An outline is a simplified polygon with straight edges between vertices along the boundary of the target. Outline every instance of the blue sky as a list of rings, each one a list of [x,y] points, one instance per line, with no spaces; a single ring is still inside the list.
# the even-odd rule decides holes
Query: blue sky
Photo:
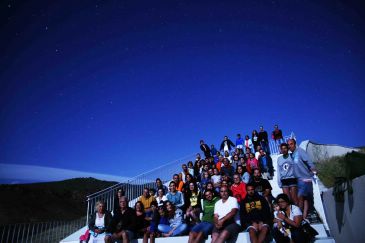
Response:
[[[270,132],[277,122],[286,135],[293,130],[299,140],[310,139],[319,143],[333,143],[350,146],[361,146],[365,144],[365,102],[363,95],[365,88],[365,45],[364,9],[360,1],[274,1],[267,2],[247,1],[116,1],[58,1],[31,0],[25,1],[2,1],[0,9],[0,163],[45,166],[123,176],[133,176],[149,168],[198,151],[200,138],[217,147],[225,134],[234,139],[236,133],[249,134],[261,124]]]

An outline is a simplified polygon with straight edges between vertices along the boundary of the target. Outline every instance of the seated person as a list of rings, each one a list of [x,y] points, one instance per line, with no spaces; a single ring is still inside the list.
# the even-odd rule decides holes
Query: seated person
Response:
[[[251,242],[264,242],[265,238],[266,238],[267,234],[270,230],[269,223],[270,225],[271,217],[270,208],[265,198],[260,195],[255,191],[255,187],[251,184],[247,184],[247,193],[246,197],[240,204],[240,209],[241,225],[246,228],[249,233]]]
[[[186,217],[186,221],[188,224],[195,225],[199,220],[199,218],[201,210],[201,195],[196,183],[190,181],[189,185],[189,189],[184,193],[185,197],[184,202],[185,200]]]
[[[265,197],[265,198],[269,204],[269,205],[271,209],[271,204],[274,199],[274,198],[271,193],[272,189],[272,188],[268,180],[264,179],[261,177],[261,173],[259,169],[254,169],[253,173],[253,177],[251,177],[251,179],[249,183],[253,185],[255,187],[255,191],[260,194],[260,195]]]
[[[151,202],[151,215],[150,217],[146,217],[146,219],[149,225],[146,229],[145,234],[144,232],[143,242],[148,242],[148,239],[150,239],[150,242],[153,243],[155,240],[155,236],[156,238],[158,234],[157,229],[157,227],[160,221],[160,215],[158,210],[158,206],[156,201],[152,201],[154,202]]]
[[[239,203],[245,198],[247,193],[246,190],[246,185],[245,183],[241,181],[241,178],[239,174],[235,173],[233,177],[233,183],[230,188],[232,193],[232,196],[236,198],[238,203]]]
[[[291,204],[290,203],[288,195],[282,193],[277,196],[276,201],[280,209],[280,211],[276,214],[276,218],[274,220],[275,226],[273,230],[273,236],[276,242],[293,242],[298,243],[311,242],[306,237],[301,227],[301,223],[303,219],[302,213],[299,207]],[[283,228],[287,230],[280,229],[280,227],[285,227]]]
[[[214,208],[215,204],[219,199],[218,197],[214,197],[213,191],[211,190],[206,190],[204,194],[205,198],[203,201],[203,213],[202,222],[194,226],[191,230],[189,236],[189,243],[197,243],[201,242],[208,237],[208,235],[212,233],[212,231],[214,224]]]
[[[239,216],[238,212],[239,208],[236,198],[229,196],[229,190],[227,186],[222,186],[220,190],[221,199],[215,204],[214,211],[214,225],[212,233],[212,243],[222,243],[229,239],[236,238],[240,230],[239,221]]]
[[[178,174],[174,174],[173,176],[173,180],[171,181],[175,182],[177,192],[178,191],[183,192],[183,188],[184,182],[179,179],[179,175]]]
[[[163,188],[159,188],[157,194],[156,199],[158,206],[162,206],[164,202],[168,200],[165,194],[165,192]]]
[[[165,237],[175,236],[184,234],[187,231],[188,227],[183,221],[183,214],[182,210],[178,208],[173,204],[169,201],[165,203],[167,215],[169,225],[163,224],[159,224],[158,226],[158,230],[163,233],[161,234]]]
[[[120,210],[113,215],[111,222],[109,226],[106,230],[105,242],[110,243],[119,240],[123,241],[125,243],[129,243],[133,239],[135,235],[136,225],[136,214],[134,210],[128,206],[128,199],[124,196],[122,196],[119,201]]]
[[[154,196],[151,196],[149,192],[149,188],[144,188],[143,193],[138,199],[138,201],[142,202],[142,203],[144,207],[145,212],[149,215],[151,210],[150,207],[151,202],[156,200]]]
[[[106,227],[107,228],[108,227],[111,221],[112,217],[111,213],[105,209],[105,203],[99,200],[96,204],[96,208],[95,206],[96,211],[95,213],[91,215],[91,220],[90,218],[88,227],[90,232],[90,236],[89,241],[90,242],[98,241],[99,239],[104,240]]]
[[[155,189],[157,193],[159,189],[163,189],[166,193],[168,190],[167,186],[163,185],[163,184],[160,178],[157,178],[156,181],[156,187]]]
[[[138,238],[142,237],[145,233],[148,225],[147,225],[148,223],[146,219],[146,214],[144,210],[144,206],[142,202],[138,201],[135,203],[135,207],[134,207],[136,215],[136,238]],[[152,215],[152,211],[151,209],[151,213]]]

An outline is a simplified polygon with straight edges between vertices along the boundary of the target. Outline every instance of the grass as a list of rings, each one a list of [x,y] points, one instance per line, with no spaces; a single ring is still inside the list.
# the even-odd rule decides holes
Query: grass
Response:
[[[335,177],[344,177],[351,180],[355,178],[360,176],[365,175],[365,152],[352,152],[342,156],[338,156],[323,160],[316,164],[318,171],[318,175],[323,184],[327,187],[333,187],[335,182]]]

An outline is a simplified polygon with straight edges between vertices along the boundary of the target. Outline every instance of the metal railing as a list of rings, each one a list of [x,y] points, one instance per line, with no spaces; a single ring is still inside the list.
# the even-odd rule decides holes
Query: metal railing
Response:
[[[163,183],[170,181],[172,179],[172,175],[180,172],[179,169],[183,163],[187,163],[189,160],[194,161],[196,154],[191,154],[179,159],[173,161],[136,176],[135,177],[112,186],[95,193],[87,196],[87,219],[86,224],[88,224],[88,220],[90,216],[95,210],[96,202],[100,200],[105,202],[107,210],[112,211],[114,207],[114,199],[116,196],[116,192],[118,188],[123,188],[125,195],[129,199],[131,200],[129,206],[134,206],[134,199],[138,198],[142,194],[145,187],[151,188],[155,188],[155,182],[156,178],[160,178]]]
[[[14,224],[8,225],[4,225],[0,226],[0,243],[32,243],[30,242],[38,243],[43,243],[58,242],[67,236],[85,226],[85,217],[76,220],[68,221],[56,221],[48,222],[26,223]]]

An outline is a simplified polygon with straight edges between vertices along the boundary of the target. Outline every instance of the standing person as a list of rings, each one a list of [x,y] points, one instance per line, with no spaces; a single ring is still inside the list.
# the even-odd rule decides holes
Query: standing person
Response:
[[[90,232],[90,237],[88,242],[92,242],[100,240],[104,240],[105,236],[105,231],[108,227],[111,221],[112,217],[111,213],[105,209],[105,203],[99,200],[96,204],[96,208],[95,206],[96,211],[95,213],[91,215],[91,220],[90,218],[88,227]]]
[[[133,239],[135,235],[136,225],[136,214],[134,210],[128,206],[128,199],[124,196],[122,196],[119,201],[120,211],[113,215],[113,217],[109,226],[106,230],[105,242],[110,243],[120,239],[124,243],[129,243]]]
[[[194,176],[194,166],[192,161],[190,161],[187,163],[189,174],[193,176]]]
[[[265,151],[261,149],[259,152],[260,152],[259,162],[259,166],[261,170],[262,174],[264,174],[263,178],[271,180],[273,178],[274,174],[273,164],[272,161],[271,157],[267,155]]]
[[[278,125],[276,125],[275,124],[274,129],[272,132],[272,138],[275,142],[276,146],[279,147],[281,143],[284,143],[283,134],[282,135],[282,130],[279,129]]]
[[[211,149],[211,157],[217,156],[216,155],[218,151],[212,143],[211,147],[210,151]]]
[[[288,144],[284,143],[283,142],[280,146],[281,152],[282,155],[279,156],[277,160],[278,176],[277,175],[278,180],[278,184],[285,194],[288,195],[292,202],[296,205],[298,205],[298,201],[297,194],[298,193],[297,186],[297,178],[295,177],[294,170],[294,162],[288,152],[289,151],[288,146]]]
[[[204,140],[200,140],[200,148],[203,152],[205,156],[206,159],[210,157],[211,157],[211,151],[208,145],[204,143]]]
[[[255,191],[255,186],[251,184],[247,184],[247,195],[245,199],[241,202],[240,207],[240,211],[241,223],[244,228],[246,228],[249,233],[251,242],[256,243],[261,243],[265,241],[266,236],[270,229],[269,224],[270,226],[271,217],[270,208],[266,200]]]
[[[244,142],[242,137],[241,139],[241,134],[237,134],[236,144],[236,148],[241,150],[242,152],[243,150],[243,144]]]
[[[199,243],[203,242],[203,240],[207,238],[210,233],[211,235],[214,224],[214,209],[215,203],[220,199],[216,197],[214,197],[214,194],[212,190],[206,190],[204,193],[203,207],[203,211],[202,222],[196,225],[192,228],[190,233],[189,236],[189,243]]]
[[[313,209],[313,193],[312,176],[317,173],[317,172],[313,163],[309,158],[306,152],[301,148],[296,146],[296,141],[293,139],[289,139],[288,142],[289,149],[292,153],[290,155],[294,162],[294,170],[295,176],[298,180],[298,202],[299,206],[303,212],[303,218],[306,219],[308,215],[309,210]]]
[[[261,144],[260,143],[257,130],[253,130],[251,138],[252,138],[253,148],[254,146],[255,152],[257,152],[257,146]]]
[[[227,186],[222,186],[220,190],[220,194],[221,198],[215,205],[214,210],[214,227],[212,233],[212,243],[222,243],[229,239],[237,237],[240,230],[239,221],[239,213],[238,215],[239,207],[236,198],[229,196],[229,190]]]
[[[260,130],[258,136],[261,147],[265,152],[270,153],[268,143],[268,135],[266,131],[264,130],[263,126],[260,126]]]
[[[226,151],[230,152],[235,146],[232,141],[227,137],[229,136],[224,136],[224,140],[222,141],[220,146],[220,150],[225,152]]]
[[[253,145],[252,141],[248,135],[245,136],[245,140],[244,142],[245,148],[249,148],[252,153],[254,152]]]

